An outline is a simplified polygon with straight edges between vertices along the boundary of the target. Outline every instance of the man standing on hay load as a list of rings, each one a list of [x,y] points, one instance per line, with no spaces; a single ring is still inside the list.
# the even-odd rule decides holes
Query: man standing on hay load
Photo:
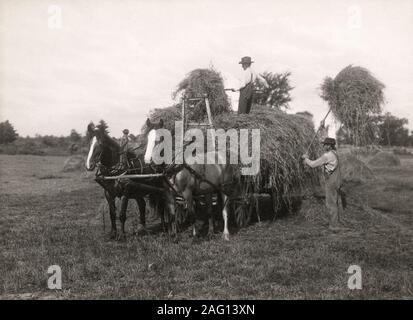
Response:
[[[261,76],[256,74],[251,67],[251,65],[254,61],[253,62],[250,56],[246,56],[240,59],[242,60],[238,63],[241,64],[244,71],[243,79],[242,79],[240,87],[237,89],[230,89],[234,92],[239,91],[240,93],[238,108],[238,114],[247,114],[250,112],[253,100],[253,91],[254,83],[257,77],[257,76],[263,80],[264,85],[268,86],[267,82]]]
[[[323,142],[323,148],[325,152],[322,156],[315,160],[310,160],[307,154],[303,154],[304,163],[312,168],[315,168],[323,166],[325,179],[326,205],[330,215],[330,223],[329,230],[338,231],[342,229],[340,225],[340,216],[342,215],[344,198],[344,194],[342,190],[342,181],[339,160],[336,149],[336,143],[335,139],[327,137]]]

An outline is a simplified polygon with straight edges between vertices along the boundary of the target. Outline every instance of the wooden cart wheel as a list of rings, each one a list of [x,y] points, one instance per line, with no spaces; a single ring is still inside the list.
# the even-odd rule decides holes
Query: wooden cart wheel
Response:
[[[271,198],[272,209],[273,211],[273,219],[277,219],[276,218],[279,212],[279,200],[278,195],[275,189],[272,189],[270,194]]]
[[[177,204],[175,212],[176,212],[176,221],[178,226],[181,227],[185,223],[186,217],[186,211],[183,205],[181,204]]]
[[[250,222],[256,208],[255,198],[254,198],[251,185],[247,183],[244,183],[241,192],[240,198],[235,201],[235,207],[234,211],[235,219],[237,226],[241,228],[247,226]]]
[[[283,216],[290,210],[289,204],[285,202],[282,196],[274,189],[272,190],[271,191],[271,197],[273,213],[273,218],[274,220]]]

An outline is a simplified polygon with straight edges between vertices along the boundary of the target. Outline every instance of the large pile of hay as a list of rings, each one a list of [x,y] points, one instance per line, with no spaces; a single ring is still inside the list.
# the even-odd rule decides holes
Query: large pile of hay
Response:
[[[401,164],[399,157],[393,153],[383,151],[378,153],[372,158],[370,160],[368,163],[370,166],[379,167],[389,167],[400,166]]]
[[[304,117],[297,115],[288,114],[282,111],[261,106],[255,105],[250,114],[237,114],[232,112],[222,113],[216,116],[213,120],[215,129],[259,129],[261,142],[260,149],[260,171],[258,175],[246,177],[259,192],[262,188],[274,190],[281,200],[289,203],[291,197],[301,192],[308,186],[318,184],[319,171],[304,166],[301,157],[310,143],[315,132],[313,123]],[[151,114],[151,121],[158,121],[164,118],[165,128],[173,133],[174,125],[174,120],[182,120],[176,106],[164,109],[155,109]],[[320,145],[314,143],[309,152],[310,158],[316,158],[321,154]]]
[[[163,119],[164,124],[164,128],[169,129],[174,136],[175,130],[175,121],[182,121],[182,115],[181,106],[179,105],[174,105],[169,107],[163,108],[157,108],[151,111],[149,116],[151,121],[154,122],[158,122]],[[144,124],[142,128],[142,133],[145,129],[147,124]]]
[[[372,120],[372,115],[376,115],[381,113],[384,100],[383,90],[386,86],[378,80],[365,68],[349,65],[337,74],[336,78],[326,77],[321,87],[321,96],[329,105],[335,118],[343,124],[344,128],[348,129],[354,144],[361,145],[368,143],[374,139],[374,134],[376,129]]]
[[[342,177],[345,182],[366,182],[370,180],[375,178],[374,174],[366,164],[362,161],[355,155],[351,153],[347,153],[340,156],[340,168]]]
[[[261,171],[259,175],[253,177],[255,186],[260,186],[264,185],[275,190],[279,193],[287,197],[291,194],[296,192],[302,187],[308,185],[308,182],[316,182],[318,173],[317,171],[304,166],[301,157],[310,143],[314,134],[314,125],[307,119],[300,116],[288,114],[279,110],[256,105],[250,114],[237,114],[233,113],[221,114],[214,119],[214,124],[215,128],[232,129],[259,129],[261,138],[260,153],[260,157],[261,161],[260,166]],[[319,144],[314,144],[308,153],[311,158],[315,158],[319,156],[321,151]]]
[[[260,172],[255,176],[248,176],[247,180],[251,182],[257,191],[269,189],[279,196],[281,206],[281,201],[289,203],[290,199],[302,191],[304,187],[318,183],[319,171],[304,166],[301,157],[310,143],[315,133],[313,123],[309,119],[299,115],[293,115],[274,109],[258,105],[254,106],[251,113],[239,115],[230,110],[227,96],[225,92],[221,76],[215,70],[201,69],[195,69],[179,84],[176,93],[183,91],[187,97],[197,97],[207,94],[210,101],[212,115],[215,129],[221,128],[226,129],[260,129],[261,144],[260,149]],[[151,121],[157,122],[162,119],[164,123],[164,127],[174,133],[175,121],[181,121],[181,106],[179,104],[166,108],[153,110],[150,114]],[[201,105],[199,110],[191,113],[190,120],[197,122],[205,122],[205,106]],[[309,152],[310,158],[316,158],[321,154],[320,145],[314,143]]]
[[[207,95],[210,105],[211,113],[213,117],[223,113],[227,113],[231,112],[230,104],[226,93],[224,89],[223,80],[220,74],[216,71],[212,69],[195,69],[186,75],[186,76],[178,85],[176,90],[173,94],[174,99],[180,94],[188,98],[199,98]],[[168,129],[174,134],[175,122],[182,120],[181,112],[182,112],[181,100],[177,104],[164,108],[156,108],[150,112],[150,117],[151,121],[158,122],[162,119],[164,122],[164,127]],[[187,120],[198,122],[206,122],[207,113],[205,103],[203,101],[186,112]],[[146,125],[144,125],[141,130],[144,131]]]
[[[75,155],[71,156],[65,160],[64,165],[62,171],[65,172],[81,171],[82,170],[85,168],[85,160],[83,156],[79,155]]]
[[[231,111],[227,94],[225,93],[223,79],[220,74],[220,73],[213,69],[195,69],[188,74],[178,85],[177,90],[173,93],[174,99],[178,94],[182,94],[188,98],[196,98],[207,94],[210,104],[211,112],[213,116]],[[192,113],[193,119],[203,119],[206,115],[205,104],[200,104]]]

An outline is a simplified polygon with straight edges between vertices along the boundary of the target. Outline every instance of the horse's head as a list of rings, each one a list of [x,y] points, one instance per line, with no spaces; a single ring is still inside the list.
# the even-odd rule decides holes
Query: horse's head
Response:
[[[152,123],[148,117],[143,134],[146,136],[147,141],[147,145],[145,154],[144,159],[146,163],[150,163],[152,156],[152,152],[155,146],[156,140],[156,130],[163,128],[164,124],[164,123],[162,119],[158,122],[157,123],[153,122]]]
[[[99,160],[98,158],[101,153],[102,149],[98,139],[100,135],[99,130],[100,132],[99,128],[96,128],[92,121],[91,123],[88,124],[87,129],[87,134],[90,139],[90,146],[86,162],[86,169],[89,171],[95,170],[96,164]]]
[[[86,162],[86,169],[90,171],[94,170],[98,162],[105,166],[110,167],[115,164],[118,160],[119,146],[113,139],[109,137],[104,127],[100,126],[95,126],[92,121],[87,127],[87,134],[90,139],[90,147]]]

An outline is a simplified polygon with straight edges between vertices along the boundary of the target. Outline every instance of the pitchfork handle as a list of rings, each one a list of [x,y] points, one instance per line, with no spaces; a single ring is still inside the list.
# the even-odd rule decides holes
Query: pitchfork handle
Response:
[[[308,153],[318,134],[321,128],[321,126],[319,126],[319,127],[315,134],[306,151],[306,155]],[[331,107],[330,107],[327,113],[323,119],[322,122],[324,122],[325,121],[327,117],[330,113],[332,109]]]

